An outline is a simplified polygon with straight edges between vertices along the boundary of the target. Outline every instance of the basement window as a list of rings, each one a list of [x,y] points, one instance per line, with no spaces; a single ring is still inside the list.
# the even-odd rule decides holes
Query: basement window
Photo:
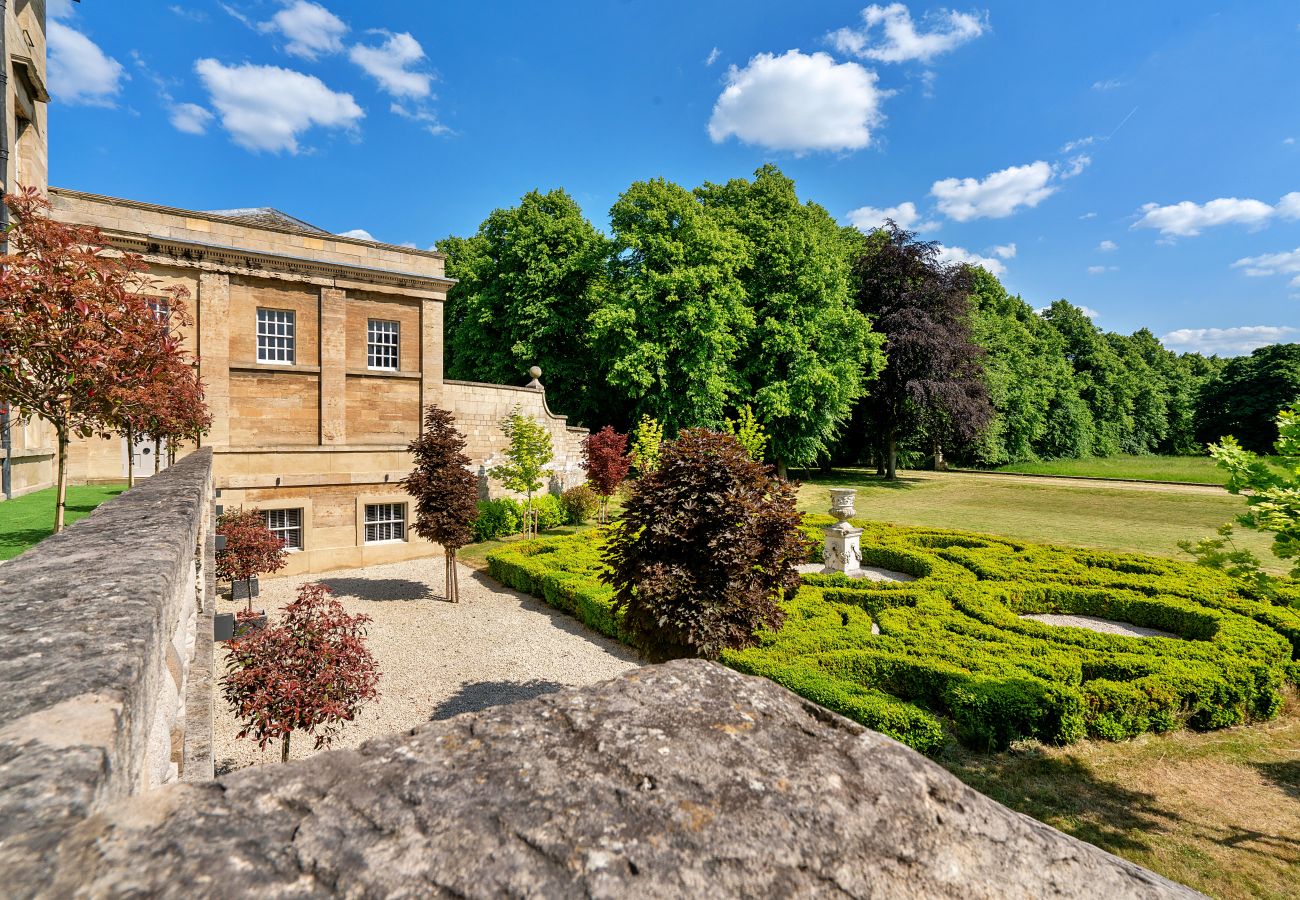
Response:
[[[395,321],[378,320],[370,319],[368,323],[367,358],[368,368],[373,369],[395,371],[399,369],[399,323]]]
[[[292,365],[295,361],[295,313],[292,311],[257,308],[257,362],[263,363]]]
[[[303,510],[299,508],[287,509],[265,510],[266,526],[274,534],[281,539],[286,550],[303,550],[302,533],[302,516]]]
[[[400,503],[382,503],[380,504],[367,504],[365,508],[365,543],[378,543],[404,541],[405,537],[406,504]]]

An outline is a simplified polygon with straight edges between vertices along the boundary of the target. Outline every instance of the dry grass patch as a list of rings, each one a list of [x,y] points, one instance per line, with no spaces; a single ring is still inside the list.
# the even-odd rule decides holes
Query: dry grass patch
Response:
[[[1145,736],[1123,743],[1086,742],[1059,749],[1033,744],[1018,745],[1009,753],[988,756],[953,748],[939,761],[968,784],[1015,809],[1212,896],[1231,898],[1291,898],[1300,882],[1300,702],[1292,692],[1282,715],[1273,722],[1206,733],[1185,732]]]

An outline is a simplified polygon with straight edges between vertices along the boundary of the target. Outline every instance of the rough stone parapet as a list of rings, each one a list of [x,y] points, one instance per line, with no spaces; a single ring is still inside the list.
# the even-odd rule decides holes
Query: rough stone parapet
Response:
[[[66,829],[104,803],[176,778],[181,756],[190,658],[198,641],[199,608],[206,607],[195,554],[211,505],[212,453],[206,448],[100,507],[97,511],[0,568],[0,748],[0,871],[6,872],[5,894],[32,893],[55,865],[55,848]]]
[[[860,897],[1187,897],[1194,892],[1001,806],[902,745],[847,721],[767,681],[693,660],[640,669],[610,682],[442,721],[399,735],[296,763],[244,770],[207,785],[174,785],[111,805],[70,831],[60,847],[61,866],[38,891],[58,896],[283,897],[545,896],[642,897],[838,895]]]

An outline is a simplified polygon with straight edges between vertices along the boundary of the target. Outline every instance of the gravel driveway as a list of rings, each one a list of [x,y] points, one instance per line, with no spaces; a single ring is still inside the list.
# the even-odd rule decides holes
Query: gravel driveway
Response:
[[[461,602],[453,605],[443,600],[444,562],[440,556],[387,565],[265,580],[254,607],[277,610],[295,596],[298,586],[315,580],[330,587],[349,613],[363,612],[372,617],[369,643],[381,672],[379,701],[365,707],[356,721],[347,725],[332,747],[352,747],[374,737],[412,728],[430,720],[529,698],[566,687],[602,681],[642,664],[633,651],[586,628],[579,622],[537,600],[502,587],[482,573],[460,566]],[[218,687],[214,692],[214,757],[218,773],[259,763],[263,757],[251,740],[235,740],[238,726]],[[313,739],[296,733],[291,742],[291,758],[311,756]],[[267,747],[265,762],[279,763],[279,744]],[[218,612],[233,611],[244,604],[219,600]],[[216,670],[224,673],[225,652],[217,649]]]

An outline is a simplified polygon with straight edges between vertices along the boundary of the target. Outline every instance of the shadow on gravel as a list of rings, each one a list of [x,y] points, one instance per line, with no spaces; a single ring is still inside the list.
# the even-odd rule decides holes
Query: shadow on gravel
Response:
[[[339,577],[320,579],[320,583],[332,590],[336,595],[351,597],[372,601],[410,601],[428,599],[445,599],[440,595],[433,593],[427,584],[409,579],[383,578]]]
[[[491,681],[468,683],[461,686],[457,692],[435,707],[430,717],[430,721],[447,719],[462,713],[479,711],[496,706],[527,700],[564,689],[566,685],[547,680],[536,679],[527,681]]]

